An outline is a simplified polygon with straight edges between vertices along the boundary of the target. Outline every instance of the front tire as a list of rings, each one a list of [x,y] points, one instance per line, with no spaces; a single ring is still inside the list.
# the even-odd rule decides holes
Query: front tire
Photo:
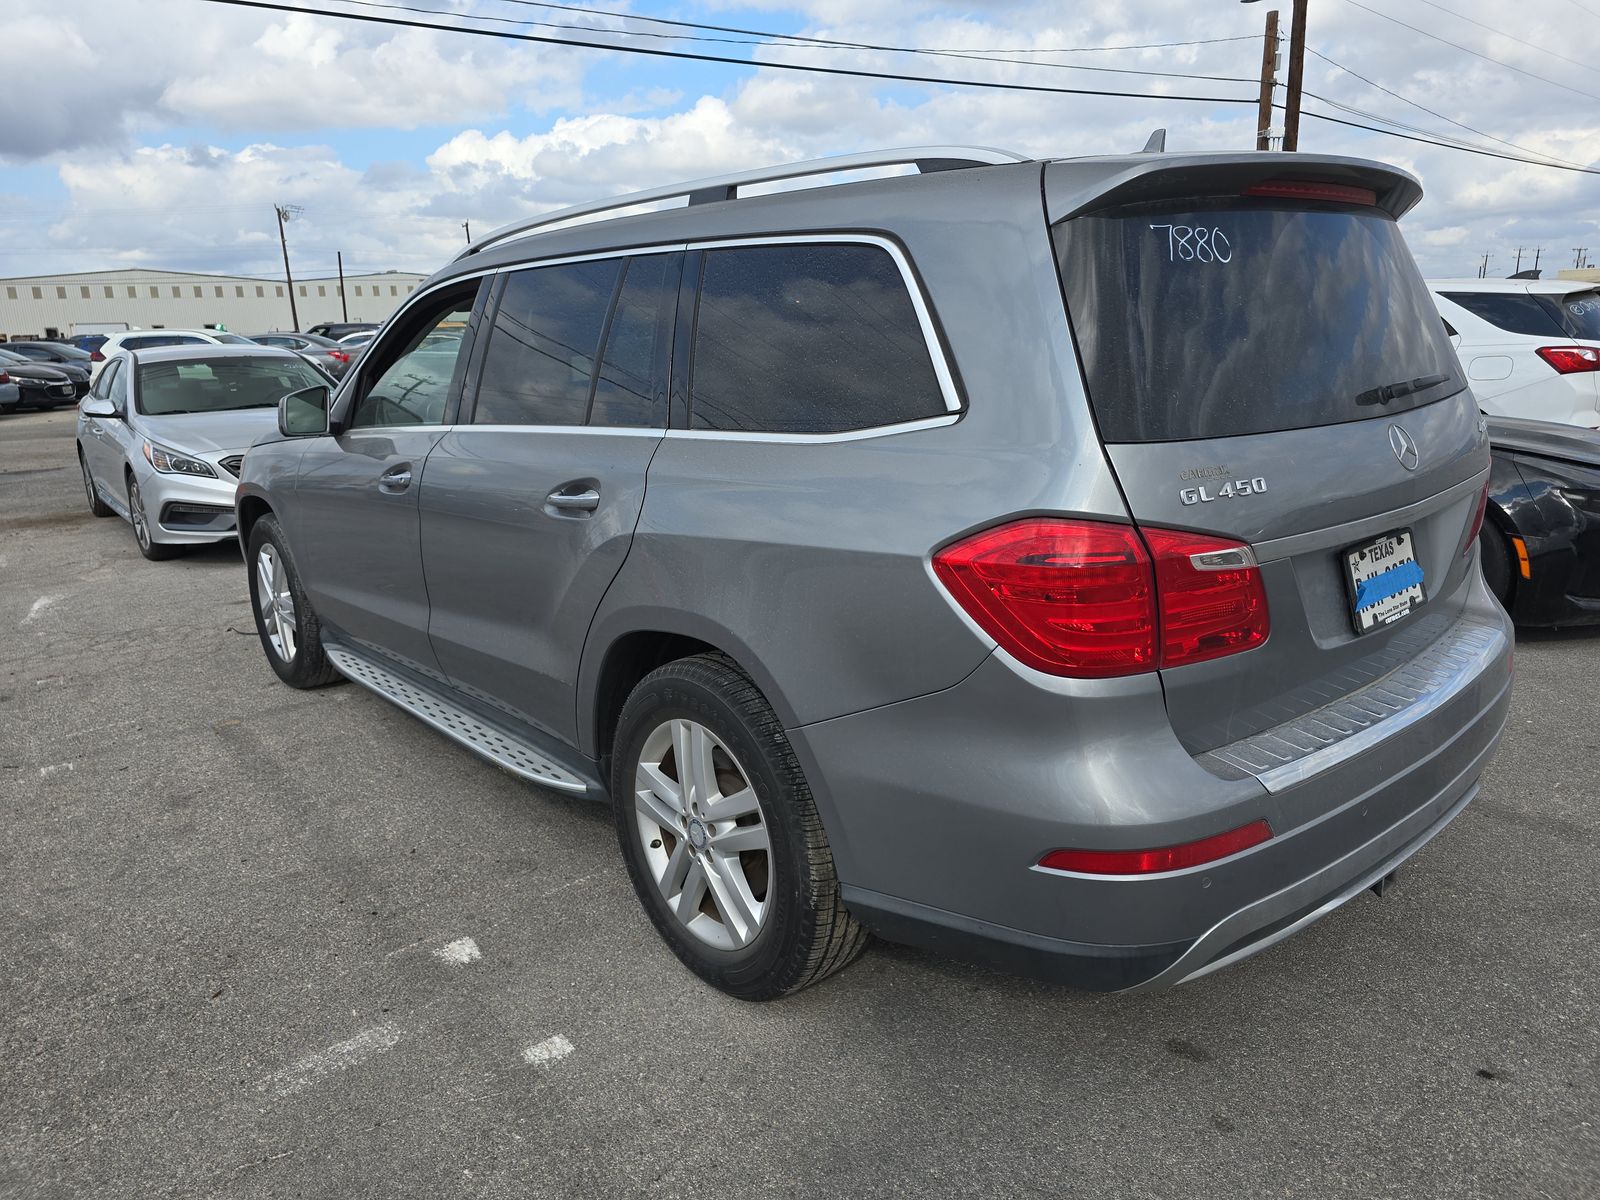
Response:
[[[130,472],[127,483],[130,518],[139,550],[146,559],[153,561],[163,561],[172,559],[182,553],[182,547],[156,542],[153,537],[151,525],[143,503],[142,493],[136,480]]]
[[[114,510],[104,503],[99,494],[85,456],[80,448],[78,454],[89,510],[94,517],[101,518],[115,516]]]
[[[306,594],[276,518],[270,515],[260,518],[251,529],[246,557],[250,596],[258,634],[270,665],[283,682],[300,690],[322,687],[341,678],[326,656],[321,641],[319,622]]]
[[[868,932],[847,912],[840,897],[831,851],[803,772],[776,715],[747,675],[723,654],[706,654],[669,663],[647,676],[630,694],[617,724],[610,783],[616,829],[632,883],[654,926],[681,961],[704,980],[738,999],[769,1000],[795,992],[847,965],[864,949]]]

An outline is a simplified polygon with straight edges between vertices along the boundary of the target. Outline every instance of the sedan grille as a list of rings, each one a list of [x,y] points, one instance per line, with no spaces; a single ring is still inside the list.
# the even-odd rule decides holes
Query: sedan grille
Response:
[[[243,454],[237,454],[220,459],[218,464],[235,477],[239,477],[243,460]]]

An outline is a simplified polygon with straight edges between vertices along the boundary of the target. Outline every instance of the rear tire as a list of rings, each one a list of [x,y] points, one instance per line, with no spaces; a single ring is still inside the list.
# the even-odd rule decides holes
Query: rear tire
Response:
[[[682,962],[705,981],[740,1000],[770,1000],[795,992],[846,966],[863,950],[869,935],[843,905],[829,844],[806,780],[778,718],[752,681],[731,659],[715,652],[671,662],[650,674],[631,692],[617,724],[610,783],[616,827],[631,881],[654,926]]]
[[[329,661],[321,643],[320,624],[306,594],[278,522],[271,514],[261,517],[251,529],[246,556],[249,591],[258,634],[270,665],[283,683],[298,689],[315,689],[342,679]]]
[[[1489,589],[1503,607],[1510,611],[1514,586],[1511,551],[1505,536],[1486,520],[1479,534],[1480,554],[1484,578]]]
[[[85,456],[80,447],[78,454],[89,510],[94,517],[101,518],[114,516],[115,512],[100,498]]]

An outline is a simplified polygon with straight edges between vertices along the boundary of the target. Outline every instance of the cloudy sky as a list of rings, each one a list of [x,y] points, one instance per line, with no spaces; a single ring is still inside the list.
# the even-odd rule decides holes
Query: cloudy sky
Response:
[[[1265,4],[1219,0],[1062,0],[674,2],[606,0],[561,5],[505,0],[280,0],[288,5],[737,58],[1142,94],[1123,98],[897,83],[441,33],[188,0],[6,0],[6,103],[0,110],[0,276],[127,266],[270,273],[280,269],[273,203],[303,207],[290,229],[297,274],[331,273],[336,249],[350,270],[433,270],[461,246],[465,220],[477,235],[516,216],[613,193],[774,162],[904,144],[977,143],[1051,156],[1136,150],[1153,127],[1166,125],[1173,150],[1251,147]],[[1337,105],[1512,154],[1600,166],[1600,0],[1311,0],[1306,109],[1376,124]],[[1429,195],[1406,220],[1407,235],[1427,274],[1469,274],[1488,251],[1493,275],[1511,271],[1517,247],[1544,247],[1546,265],[1571,266],[1578,245],[1600,262],[1600,177],[1462,153],[1306,119],[1300,148],[1385,159],[1419,174]],[[627,19],[621,13],[892,47],[1002,53],[1010,62],[780,42]]]

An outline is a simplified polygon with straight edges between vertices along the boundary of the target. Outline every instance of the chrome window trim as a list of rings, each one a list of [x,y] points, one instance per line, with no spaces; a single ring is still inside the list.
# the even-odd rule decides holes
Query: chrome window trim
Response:
[[[882,236],[852,232],[832,233],[780,233],[659,243],[496,265],[458,274],[420,288],[385,321],[386,329],[395,326],[413,306],[442,289],[457,286],[470,280],[551,266],[654,254],[758,246],[823,244],[872,245],[889,253],[913,306],[946,409],[946,415],[857,430],[813,434],[764,431],[665,430],[669,435],[694,437],[707,440],[737,440],[800,444],[860,440],[953,423],[964,411],[946,352],[934,326],[930,305],[903,249],[895,242]],[[337,402],[358,371],[348,373],[339,382],[332,400]],[[587,426],[507,426],[503,428],[560,430],[592,428]],[[657,426],[626,427],[649,432]]]
[[[493,433],[526,433],[546,435],[561,434],[580,434],[606,436],[623,436],[659,438],[670,431],[661,426],[594,426],[574,424],[551,425],[547,424],[478,424],[467,422],[459,422],[445,427],[452,433],[476,432]]]

